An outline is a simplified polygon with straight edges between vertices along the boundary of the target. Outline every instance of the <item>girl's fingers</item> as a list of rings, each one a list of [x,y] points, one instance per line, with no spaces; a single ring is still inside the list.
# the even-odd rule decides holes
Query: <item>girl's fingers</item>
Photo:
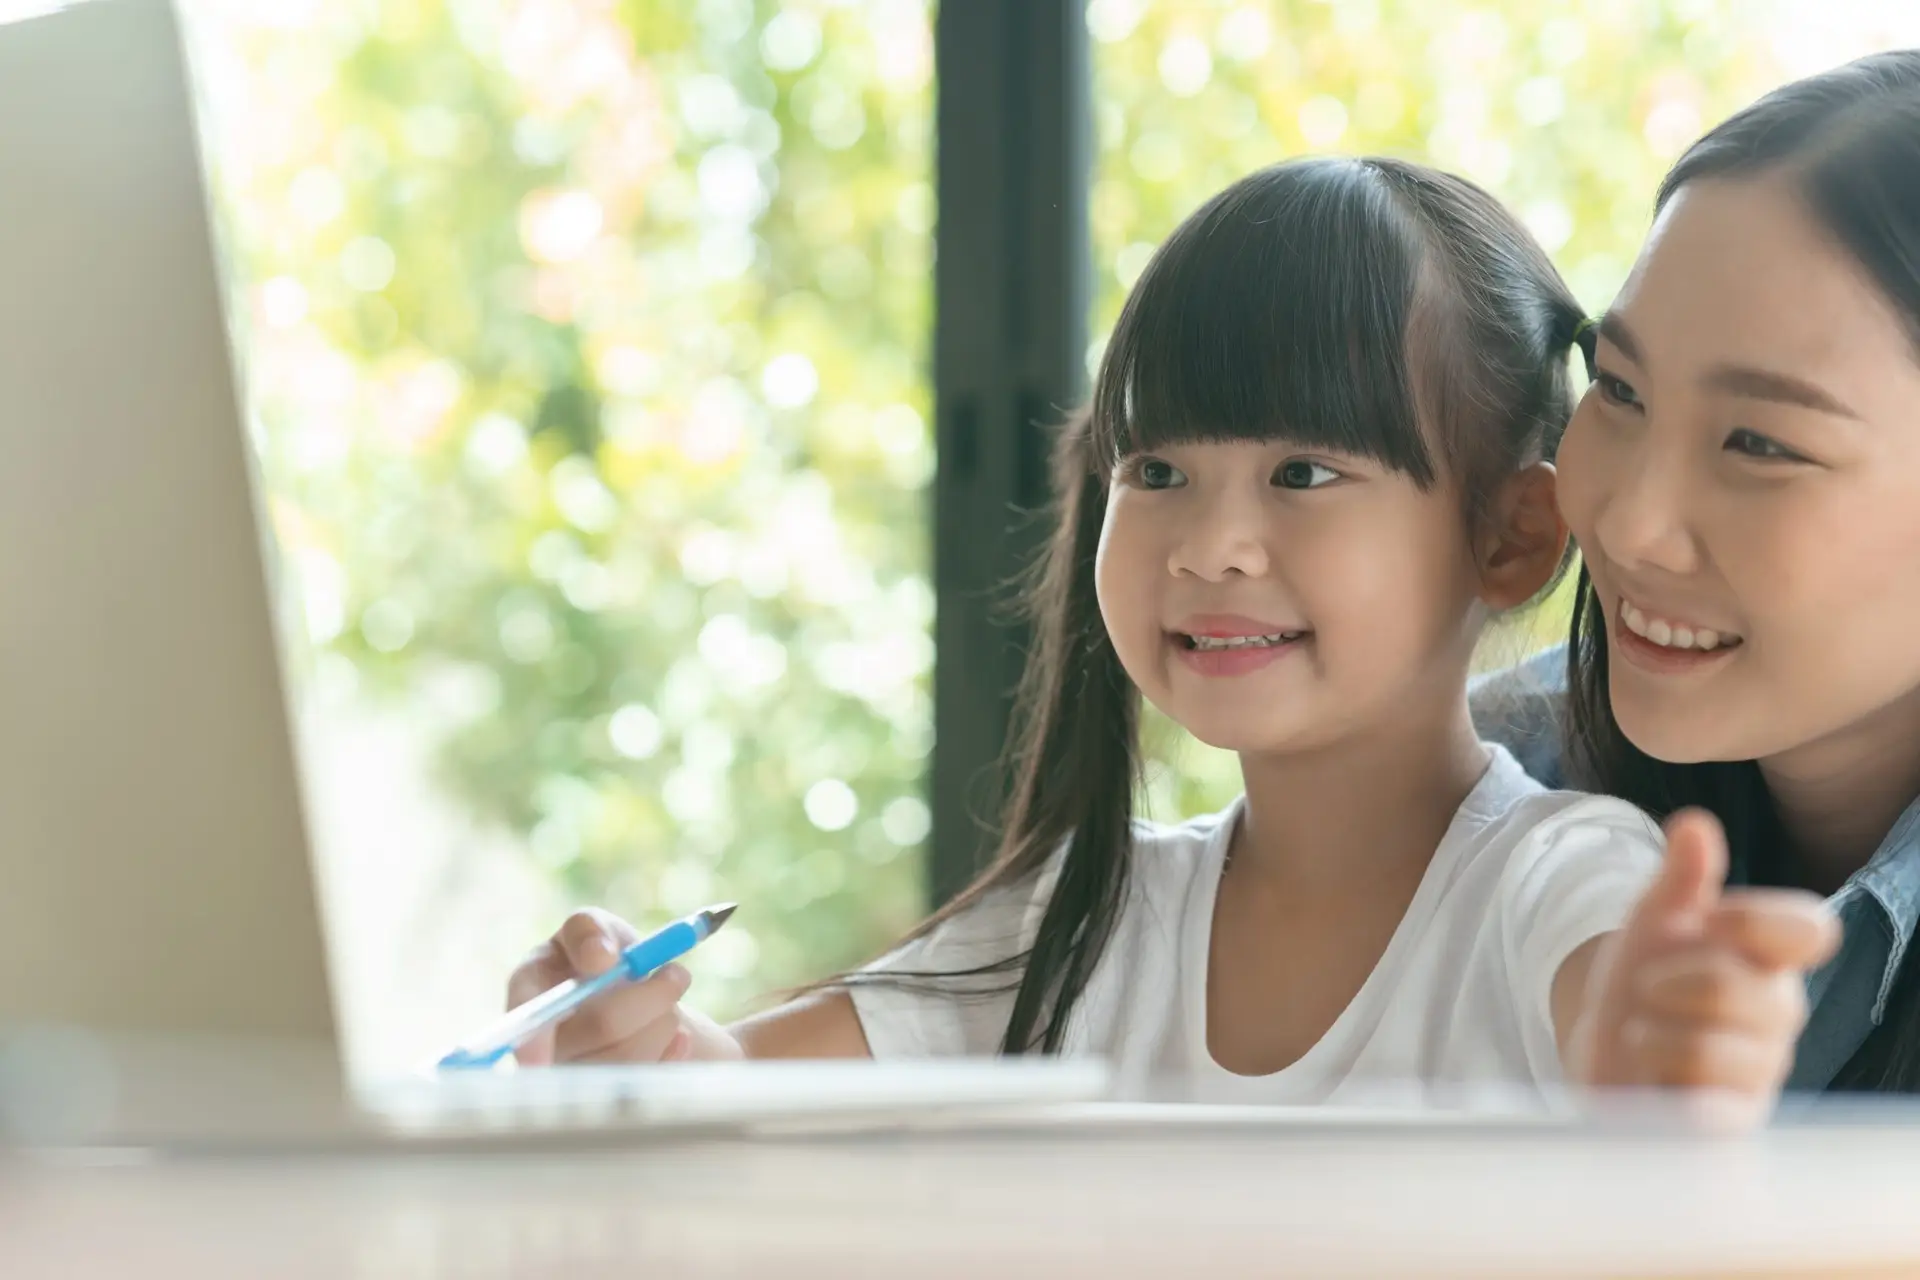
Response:
[[[1807,1008],[1804,982],[1798,970],[1759,968],[1725,946],[1696,944],[1644,961],[1634,977],[1634,1003],[1638,1012],[1657,1020],[1744,1033],[1756,1037],[1792,1041],[1804,1024]]]
[[[574,912],[555,934],[553,941],[571,966],[571,976],[595,977],[613,967],[623,949],[640,940],[637,932],[626,921],[608,912],[590,908]]]
[[[678,1002],[690,985],[690,973],[679,964],[671,964],[642,982],[624,985],[600,994],[559,1024],[556,1035],[556,1061],[566,1062],[598,1060],[603,1053],[632,1041],[651,1029],[664,1024],[669,1032],[678,1023],[674,1015]],[[653,1052],[665,1047],[666,1036],[662,1036]]]
[[[515,1008],[572,976],[571,967],[552,939],[533,948],[511,974],[507,985],[506,1008]],[[543,1066],[553,1063],[555,1044],[553,1030],[547,1028],[515,1049],[515,1057],[522,1066]]]
[[[642,982],[622,984],[597,995],[561,1022],[532,1036],[515,1051],[519,1063],[529,1066],[576,1062],[659,1061],[675,1044],[675,1033],[681,1029],[676,1006],[690,985],[690,973],[681,965],[669,964]],[[619,964],[622,951],[639,940],[638,932],[622,918],[594,907],[572,913],[550,939],[531,950],[508,979],[507,1006],[517,1007],[564,982],[601,976]],[[680,1053],[691,1052],[691,1040],[684,1037]]]
[[[1783,1083],[1792,1062],[1792,1044],[1727,1030],[1641,1017],[1633,1020],[1621,1031],[1638,1086],[1729,1091],[1736,1093],[1771,1094]]]
[[[1776,969],[1810,970],[1828,961],[1838,948],[1842,932],[1837,918],[1823,898],[1802,891],[1771,889],[1743,889],[1728,892],[1705,921],[1703,932],[1709,938],[1733,948],[1755,964]]]
[[[548,940],[532,949],[510,975],[507,986],[506,1007],[510,1009],[518,1006],[556,985],[574,976],[571,966],[553,940]]]
[[[669,1016],[649,1025],[625,1040],[568,1060],[581,1065],[655,1063],[667,1061],[675,1042],[685,1036],[677,1016]]]

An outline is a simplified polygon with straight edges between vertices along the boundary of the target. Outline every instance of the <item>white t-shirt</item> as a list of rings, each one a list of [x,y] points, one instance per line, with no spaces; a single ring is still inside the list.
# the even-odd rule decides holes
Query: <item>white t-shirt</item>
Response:
[[[1232,1104],[1382,1104],[1549,1092],[1561,1077],[1549,1004],[1552,979],[1571,951],[1620,926],[1657,872],[1663,855],[1659,831],[1643,813],[1620,800],[1543,790],[1501,748],[1491,747],[1492,765],[1459,808],[1380,961],[1332,1027],[1299,1060],[1271,1076],[1239,1076],[1216,1064],[1207,1046],[1205,993],[1214,907],[1224,859],[1245,798],[1218,814],[1172,826],[1136,823],[1130,899],[1066,1029],[1064,1052],[1108,1058],[1121,1098]],[[992,1054],[998,1051],[1013,1000],[1012,992],[967,996],[910,987],[856,984],[850,993],[875,1058]],[[888,954],[873,969],[946,973],[1003,960],[1029,947],[1058,870],[1058,859],[1031,882],[992,893],[930,935]],[[986,982],[997,989],[1018,973]]]

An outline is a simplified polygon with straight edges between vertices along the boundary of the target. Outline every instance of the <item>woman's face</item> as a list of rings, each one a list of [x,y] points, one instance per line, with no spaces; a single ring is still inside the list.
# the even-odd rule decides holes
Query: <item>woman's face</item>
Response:
[[[1576,413],[1559,457],[1563,514],[1583,550],[1607,624],[1612,706],[1623,731],[1644,752],[1670,762],[1779,758],[1811,748],[1840,748],[1838,763],[1920,739],[1920,352],[1899,314],[1851,256],[1825,234],[1788,182],[1772,177],[1692,183],[1669,203],[1599,335],[1596,379]]]

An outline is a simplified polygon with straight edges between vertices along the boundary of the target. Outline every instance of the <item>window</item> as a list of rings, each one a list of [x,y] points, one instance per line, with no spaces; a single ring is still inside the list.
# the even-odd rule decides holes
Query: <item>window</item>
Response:
[[[930,12],[917,0],[777,5],[746,0],[467,0],[269,5],[227,0],[197,10],[214,170],[239,283],[273,515],[312,649],[298,658],[314,803],[351,1042],[363,1064],[408,1065],[497,1008],[506,969],[572,905],[593,901],[646,922],[728,898],[750,905],[701,955],[702,1002],[717,1012],[871,954],[922,914],[932,614],[923,495],[933,466],[926,375],[932,234]]]

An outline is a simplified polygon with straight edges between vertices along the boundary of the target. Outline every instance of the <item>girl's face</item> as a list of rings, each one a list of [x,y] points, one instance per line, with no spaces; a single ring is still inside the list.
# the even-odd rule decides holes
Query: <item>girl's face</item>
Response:
[[[1920,739],[1920,369],[1912,336],[1857,264],[1825,235],[1786,182],[1771,178],[1691,184],[1669,203],[1599,335],[1596,380],[1576,414],[1560,452],[1562,510],[1584,553],[1607,624],[1613,709],[1624,732],[1640,749],[1669,762],[1769,759],[1808,749],[1839,748],[1830,766]]]
[[[1247,753],[1327,746],[1367,726],[1389,725],[1415,701],[1458,697],[1481,619],[1479,571],[1466,534],[1458,492],[1443,483],[1424,493],[1410,479],[1365,459],[1305,451],[1281,441],[1182,444],[1123,460],[1110,487],[1095,575],[1101,612],[1122,665],[1146,698],[1204,742]]]

